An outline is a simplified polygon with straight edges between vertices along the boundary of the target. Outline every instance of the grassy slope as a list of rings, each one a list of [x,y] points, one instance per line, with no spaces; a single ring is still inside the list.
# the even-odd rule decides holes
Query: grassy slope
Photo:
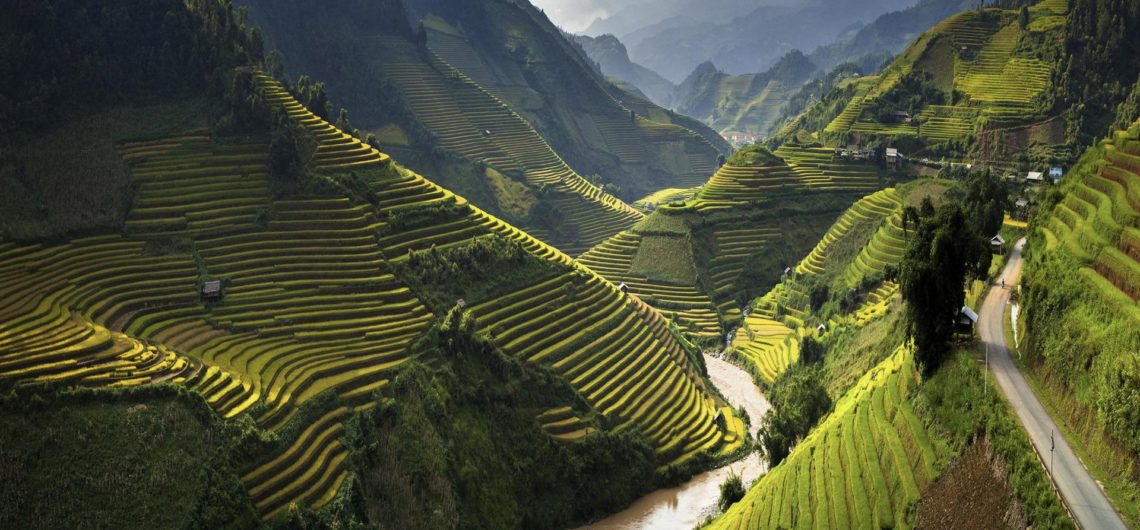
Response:
[[[7,528],[183,528],[204,527],[255,528],[257,520],[229,456],[229,436],[197,396],[165,390],[114,394],[108,392],[52,397],[38,403],[8,398],[0,409],[0,422],[9,427],[0,431],[0,497],[5,505],[0,511],[0,526]]]
[[[1051,191],[1044,206],[1031,222],[1024,283],[1026,337],[1022,339],[1028,366],[1046,403],[1051,404],[1055,419],[1064,426],[1074,447],[1080,448],[1095,476],[1106,484],[1106,491],[1125,519],[1135,524],[1140,518],[1136,469],[1138,451],[1135,396],[1140,385],[1136,373],[1137,312],[1133,271],[1137,269],[1131,228],[1138,216],[1133,197],[1140,188],[1135,159],[1139,130],[1135,127],[1087,151],[1059,190]]]

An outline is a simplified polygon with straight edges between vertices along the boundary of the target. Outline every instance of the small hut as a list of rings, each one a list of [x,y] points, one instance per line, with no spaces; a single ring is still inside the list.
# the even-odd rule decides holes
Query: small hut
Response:
[[[629,290],[629,288],[627,284],[623,282],[619,284],[618,289],[624,294],[628,294]]]
[[[221,301],[224,295],[223,291],[222,282],[219,280],[211,280],[203,283],[200,290],[200,296],[203,302],[213,303]]]
[[[978,320],[978,314],[965,305],[960,309],[956,324],[956,331],[959,333],[968,335],[973,333],[973,330]]]
[[[990,242],[991,246],[991,252],[995,254],[1004,254],[1005,250],[1005,245],[1006,241],[999,233],[991,238]]]

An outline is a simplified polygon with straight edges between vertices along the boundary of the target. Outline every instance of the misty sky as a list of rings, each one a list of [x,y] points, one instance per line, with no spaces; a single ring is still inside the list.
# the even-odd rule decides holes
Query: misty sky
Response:
[[[559,26],[568,31],[579,32],[587,27],[594,19],[607,16],[610,11],[604,6],[618,4],[610,0],[530,0],[534,5],[543,9],[550,19]]]

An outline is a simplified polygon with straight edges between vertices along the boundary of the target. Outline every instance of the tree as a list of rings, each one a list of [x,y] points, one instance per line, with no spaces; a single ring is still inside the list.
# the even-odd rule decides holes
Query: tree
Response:
[[[948,353],[959,311],[964,302],[964,290],[966,279],[982,277],[988,270],[991,258],[987,238],[983,237],[973,228],[960,204],[952,202],[942,206],[936,214],[924,218],[910,240],[900,266],[900,287],[905,303],[904,315],[908,334],[914,342],[917,358],[927,375],[934,372]]]
[[[1018,19],[1019,27],[1023,30],[1027,29],[1030,19],[1028,7],[1023,5],[1020,10]]]
[[[990,237],[999,231],[1004,221],[1005,212],[1010,209],[1009,191],[1005,183],[996,178],[988,171],[982,172],[973,172],[966,177],[965,196],[962,202],[966,207],[967,214],[976,232],[983,236]]]
[[[762,419],[758,434],[762,449],[769,461],[769,467],[775,466],[786,458],[795,444],[809,433],[823,415],[831,409],[832,402],[823,385],[823,379],[820,366],[809,367],[793,365],[778,378],[768,393],[773,407]]]

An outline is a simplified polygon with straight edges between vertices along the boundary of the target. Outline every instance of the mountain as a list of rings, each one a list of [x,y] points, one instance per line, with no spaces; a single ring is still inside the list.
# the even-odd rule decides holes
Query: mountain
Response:
[[[35,183],[43,193],[72,197],[105,187],[118,209],[106,218],[89,214],[110,206],[81,200],[4,213],[5,232],[0,240],[0,414],[8,426],[0,436],[8,466],[0,493],[15,503],[0,512],[0,527],[34,528],[96,526],[248,528],[281,524],[413,527],[573,526],[622,507],[657,484],[685,477],[715,459],[732,457],[745,443],[744,421],[709,387],[696,351],[677,339],[664,316],[559,251],[396,162],[390,154],[330,123],[328,98],[318,78],[287,84],[260,69],[274,64],[245,13],[224,2],[171,0],[103,9],[96,2],[56,4],[30,3],[11,14],[24,23],[19,42],[70,53],[61,56],[13,55],[18,71],[51,61],[59,70],[26,79],[66,90],[18,93],[13,110],[56,104],[68,114],[26,115],[5,145],[5,183]],[[38,31],[61,12],[70,22],[51,34]],[[69,89],[95,79],[89,88],[119,87],[89,94]],[[152,60],[155,70],[135,69],[131,57]],[[83,13],[106,15],[97,29]]]
[[[743,74],[764,71],[793,49],[808,50],[833,42],[860,20],[867,24],[882,14],[912,6],[914,0],[874,0],[867,2],[849,2],[837,0],[822,0],[791,10],[760,7],[735,13],[731,18],[708,21],[696,16],[680,26],[668,27],[635,43],[627,39],[631,59],[659,73],[667,79],[679,82],[701,62],[710,61],[729,74]]]
[[[330,96],[352,110],[352,124],[376,135],[381,144],[416,168],[456,175],[448,183],[471,195],[472,200],[571,253],[577,253],[635,222],[641,216],[614,195],[633,200],[662,186],[695,185],[714,167],[719,148],[708,142],[720,138],[708,130],[702,136],[670,121],[653,121],[666,113],[654,113],[653,120],[636,114],[609,95],[610,86],[536,9],[502,1],[465,2],[462,9],[444,2],[410,4],[407,16],[392,17],[394,11],[349,3],[323,9],[320,17],[305,16],[309,2],[272,3],[250,2],[252,18],[263,26],[268,43],[280,47],[287,70],[310,73],[325,80]],[[441,153],[485,165],[474,169],[441,164]],[[468,38],[463,27],[481,27],[478,40]],[[410,19],[425,20],[420,30],[411,28]],[[453,18],[449,21],[432,13],[432,9]],[[539,57],[547,67],[534,70]],[[310,42],[295,35],[311,36]]]
[[[711,62],[702,63],[677,89],[674,98],[675,108],[680,112],[700,119],[718,131],[727,138],[735,138],[746,143],[752,143],[761,138],[775,124],[784,103],[793,92],[818,73],[816,66],[799,51],[791,51],[769,70],[762,74],[729,75],[717,70]]]
[[[852,35],[821,46],[810,53],[809,58],[822,69],[827,70],[846,62],[854,62],[867,55],[885,52],[893,55],[902,51],[921,34],[945,19],[957,13],[974,7],[976,3],[969,0],[922,0],[908,8],[883,14],[870,23],[860,28]]]
[[[668,106],[675,86],[670,82],[651,70],[630,61],[626,48],[615,36],[607,34],[596,37],[581,35],[572,37],[591,59],[596,62],[604,75],[617,78],[634,86],[643,94],[659,105]]]
[[[898,147],[908,154],[933,158],[941,156],[970,157],[976,161],[1009,166],[1013,159],[1024,153],[1045,164],[1068,158],[1072,152],[1066,141],[1064,120],[1058,116],[1063,111],[1046,106],[1054,89],[1055,71],[1062,67],[1058,59],[1065,29],[1065,7],[1057,2],[1043,2],[1025,10],[1024,25],[1016,9],[969,10],[950,17],[921,36],[877,75],[845,80],[803,116],[785,136],[809,134],[833,144],[881,142]],[[897,112],[905,112],[912,119],[897,119]]]

